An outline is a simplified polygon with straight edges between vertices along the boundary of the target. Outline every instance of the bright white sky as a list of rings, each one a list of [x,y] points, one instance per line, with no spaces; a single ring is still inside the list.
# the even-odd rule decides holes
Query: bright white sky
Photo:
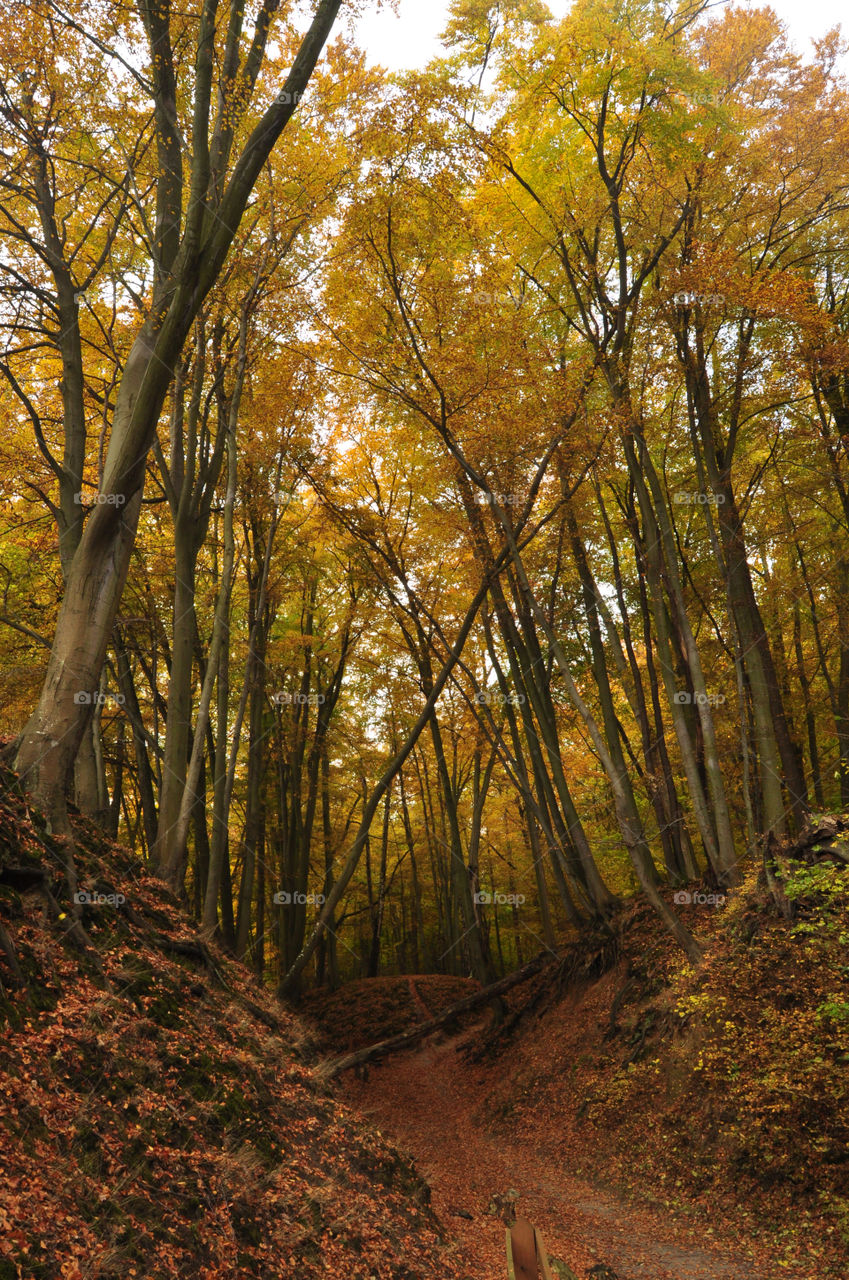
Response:
[[[371,62],[378,63],[392,70],[423,66],[441,50],[437,36],[444,26],[449,5],[447,0],[401,0],[397,17],[388,10],[367,15],[357,25],[359,43],[366,51]],[[771,7],[787,23],[791,36],[801,51],[808,52],[810,38],[822,36],[830,27],[842,23],[845,35],[849,35],[849,10],[846,0],[772,0]],[[556,17],[564,16],[570,6],[570,0],[547,0],[548,7]],[[754,3],[751,7],[764,7]]]

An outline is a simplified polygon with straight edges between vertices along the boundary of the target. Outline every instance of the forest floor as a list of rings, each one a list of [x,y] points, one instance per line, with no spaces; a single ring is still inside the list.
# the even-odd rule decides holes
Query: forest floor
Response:
[[[619,1280],[841,1280],[849,1276],[849,1118],[846,1106],[846,1066],[849,1062],[849,972],[845,927],[849,887],[841,869],[804,865],[786,883],[795,896],[792,921],[780,918],[754,872],[723,912],[690,913],[707,955],[702,967],[690,971],[643,902],[631,903],[621,914],[616,948],[603,954],[591,937],[565,947],[560,960],[508,995],[506,1017],[496,1025],[474,1013],[408,1051],[370,1063],[366,1080],[344,1071],[335,1084],[345,1101],[408,1154],[432,1189],[434,1210],[457,1248],[452,1280],[497,1280],[506,1272],[502,1210],[514,1191],[516,1212],[539,1228],[550,1252],[582,1280],[596,1263],[612,1267]],[[331,1057],[382,1040],[453,1004],[476,989],[469,980],[434,976],[384,977],[308,998],[303,1011],[313,1023],[321,1051]]]
[[[674,1222],[571,1173],[569,1165],[588,1161],[587,1136],[571,1132],[569,1141],[579,1143],[572,1162],[558,1117],[558,1151],[547,1149],[540,1133],[521,1129],[490,1131],[480,1115],[481,1101],[493,1088],[493,1067],[468,1064],[460,1051],[478,1035],[474,1028],[447,1039],[435,1037],[417,1052],[399,1056],[371,1068],[367,1082],[351,1078],[345,1085],[346,1101],[415,1159],[417,1168],[431,1186],[436,1214],[458,1239],[456,1280],[489,1280],[505,1273],[505,1232],[493,1209],[505,1201],[508,1190],[517,1190],[516,1211],[540,1229],[550,1255],[566,1262],[580,1278],[596,1263],[612,1266],[620,1280],[773,1280],[776,1273],[765,1259],[760,1265],[733,1252],[731,1234]],[[779,1273],[794,1280],[814,1280],[783,1267]]]
[[[849,972],[846,929],[849,889],[843,869],[810,865],[795,876],[793,922],[782,919],[754,879],[721,913],[699,920],[706,963],[690,971],[642,902],[629,903],[602,939],[584,936],[507,998],[507,1016],[495,1026],[476,1014],[356,1078],[350,1071],[328,1085],[325,1058],[409,1028],[477,990],[469,980],[444,975],[383,977],[308,996],[297,1012],[279,1005],[246,968],[202,941],[185,911],[133,856],[79,821],[74,826],[79,883],[88,893],[82,938],[73,936],[63,848],[0,764],[0,1280],[247,1280],[505,1280],[503,1206],[511,1204],[540,1229],[551,1254],[584,1280],[591,1265],[604,1262],[622,1280],[845,1280],[849,1273],[849,1159],[846,1070],[849,1061]]]
[[[410,1163],[314,1079],[315,1050],[299,1019],[260,987],[254,975],[215,946],[207,948],[184,910],[129,852],[110,844],[84,823],[74,823],[79,884],[91,895],[83,913],[84,940],[69,932],[70,896],[62,871],[62,850],[0,764],[0,1280],[382,1280],[446,1280],[444,1236],[429,1206],[430,1192]]]

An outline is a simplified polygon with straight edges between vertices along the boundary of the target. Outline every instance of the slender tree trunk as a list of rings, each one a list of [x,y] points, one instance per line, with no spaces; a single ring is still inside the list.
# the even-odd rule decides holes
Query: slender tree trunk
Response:
[[[651,720],[641,670],[635,653],[617,545],[600,489],[596,484],[595,492],[605,529],[613,567],[613,575],[627,661],[620,651],[617,628],[598,585],[594,587],[597,604],[610,635],[614,658],[620,671],[631,708],[639,726],[644,760],[650,779],[649,792],[659,826],[666,867],[672,879],[694,880],[698,873],[690,838],[677,792],[668,751],[661,707],[650,612],[643,574],[637,576],[643,630],[645,667],[648,678],[652,712]]]
[[[540,608],[530,587],[508,519],[500,505],[496,504],[518,576],[536,620],[548,640],[571,700],[586,726],[610,783],[619,827],[641,885],[649,901],[693,964],[699,964],[703,958],[701,948],[682,922],[668,907],[657,891],[653,866],[638,814],[633,811],[626,791],[593,716],[577,689],[562,647]]]
[[[221,196],[216,215],[204,221],[204,204],[210,196],[208,154],[201,146],[193,154],[192,188],[198,199],[187,211],[185,230],[180,242],[180,209],[166,207],[171,194],[179,201],[182,160],[177,146],[176,170],[166,169],[160,179],[160,258],[157,264],[154,309],[133,343],[118,388],[100,493],[108,500],[93,507],[70,564],[50,658],[39,702],[23,734],[15,768],[44,811],[51,829],[68,834],[66,795],[76,754],[92,713],[78,695],[97,690],[135,543],[147,459],[176,363],[196,315],[218,277],[258,177],[312,73],[337,14],[341,0],[320,0],[310,27],[301,44],[286,81],[289,103],[278,97],[249,136]],[[197,133],[208,138],[210,93],[198,93],[195,105]],[[198,53],[200,74],[212,76],[212,35],[203,29]],[[156,115],[162,159],[175,148],[160,126],[169,108],[160,95]]]
[[[362,817],[359,829],[351,845],[340,873],[327,900],[323,905],[312,934],[279,985],[278,993],[281,998],[296,996],[300,987],[301,975],[312,957],[321,935],[326,928],[358,864],[376,810],[393,779],[415,747],[423,731],[429,724],[433,710],[443,689],[459,660],[475,619],[490,587],[490,579],[486,577],[473,598],[445,661],[436,677],[421,713],[400,749],[388,763],[381,777],[373,789]],[[504,557],[494,567],[495,573],[501,570]]]
[[[321,759],[321,770],[322,836],[324,859],[324,877],[322,893],[325,902],[333,889],[333,836],[331,818],[330,775],[326,741],[322,744]],[[339,984],[338,964],[334,920],[331,918],[326,929],[322,934],[319,944],[317,960],[317,981],[320,986],[327,982],[331,990],[335,990]]]
[[[237,483],[237,452],[235,430],[235,417],[231,416],[228,426],[227,450],[228,476],[224,510],[224,549],[211,639],[196,725],[186,791],[200,767],[200,759],[210,708],[213,683],[217,681],[217,715],[213,793],[213,821],[209,869],[202,920],[203,933],[210,938],[218,924],[218,903],[222,888],[225,861],[229,879],[229,858],[227,816],[225,802],[229,706],[229,646],[224,643],[225,633],[229,633],[230,604],[235,567],[235,539],[233,525],[233,512]],[[182,860],[182,852],[174,839],[172,865],[177,878]],[[183,805],[187,801],[184,790]]]
[[[384,802],[384,809],[381,840],[381,848],[377,897],[372,916],[372,927],[367,976],[373,978],[379,976],[381,941],[385,904],[390,816],[391,788],[386,791]]]
[[[414,837],[407,798],[404,770],[400,769],[398,773],[402,820],[411,868],[411,891],[412,895],[410,927],[411,962],[412,972],[417,973],[422,972],[420,949],[424,934],[421,887],[419,881]],[[393,749],[397,752],[398,746],[397,741],[393,739]]]
[[[761,784],[766,828],[779,834],[785,830],[785,810],[781,784],[786,782],[797,829],[804,827],[807,801],[806,788],[785,711],[770,645],[753,587],[742,520],[737,507],[731,475],[733,446],[740,409],[739,370],[729,412],[732,420],[725,446],[720,440],[705,358],[701,345],[701,334],[697,332],[697,351],[690,351],[685,339],[680,346],[688,388],[692,438],[696,449],[701,443],[701,456],[717,505],[717,519],[721,541],[728,599],[737,627],[748,677],[761,771]],[[751,332],[743,336],[739,362],[745,362]]]
[[[156,833],[157,821],[153,776],[148,753],[144,725],[132,675],[128,654],[120,627],[115,627],[114,635],[119,689],[124,699],[123,706],[132,726],[138,790],[142,815],[147,856],[151,856]]]
[[[669,657],[663,670],[674,723],[703,840],[721,883],[737,883],[739,873],[711,706],[698,649],[687,614],[666,501],[648,449],[630,410],[630,397],[618,388],[615,401],[633,429],[621,437],[645,524],[646,565],[651,574],[650,587],[661,654]],[[681,690],[676,690],[665,607],[661,593],[661,581],[665,584],[679,634],[682,640],[692,682],[698,720],[702,733],[713,822],[706,804],[702,802],[703,791],[693,757],[689,732],[680,702]],[[634,445],[635,438],[639,443],[639,459]]]
[[[622,795],[630,826],[637,832],[643,828],[623,753],[618,721],[613,703],[605,652],[596,603],[594,581],[588,565],[585,546],[580,536],[571,503],[566,502],[565,517],[573,556],[581,583],[584,612],[589,633],[594,677],[601,705],[607,750],[617,778],[617,786]],[[645,876],[657,880],[657,873],[644,832],[640,838],[645,857]]]
[[[243,872],[240,889],[236,937],[236,955],[243,959],[247,951],[253,910],[256,870],[261,851],[265,821],[264,798],[265,739],[263,731],[265,698],[265,630],[263,626],[257,636],[257,659],[251,677],[249,728],[248,771],[246,794],[245,824],[242,844]]]
[[[801,618],[798,597],[794,596],[793,611],[793,641],[797,680],[801,691],[810,765],[811,780],[817,806],[822,811],[825,805],[822,783],[820,756],[816,728],[816,722],[811,701],[810,684],[807,674],[802,643]]]

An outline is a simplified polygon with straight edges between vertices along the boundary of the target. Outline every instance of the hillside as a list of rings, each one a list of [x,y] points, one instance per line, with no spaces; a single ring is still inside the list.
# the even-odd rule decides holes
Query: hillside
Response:
[[[262,993],[246,970],[199,942],[195,927],[159,882],[147,877],[137,860],[75,822],[80,890],[108,900],[84,906],[83,925],[89,941],[79,944],[67,930],[69,898],[58,848],[3,771],[0,781],[0,917],[27,988],[15,980],[12,957],[0,951],[0,1147],[4,1156],[0,1192],[0,1277],[4,1280],[160,1280],[188,1276],[211,1280],[227,1277],[379,1277],[383,1280],[436,1280],[450,1270],[438,1225],[428,1207],[429,1191],[408,1160],[312,1081],[313,1048],[299,1021]]]
[[[502,1211],[514,1205],[543,1228],[565,1276],[587,1276],[592,1265],[611,1265],[619,1280],[761,1280],[779,1273],[795,1280],[840,1280],[849,1262],[849,1126],[846,1118],[849,1006],[845,822],[829,820],[820,839],[778,852],[784,888],[775,894],[756,871],[722,906],[679,905],[707,951],[701,969],[690,971],[646,904],[631,902],[606,933],[586,933],[506,998],[507,1014],[497,1025],[479,1009],[410,1050],[325,1086],[318,1069],[325,1056],[360,1047],[424,1021],[478,989],[471,981],[435,975],[384,977],[309,995],[298,1017],[265,994],[247,970],[204,942],[175,899],[128,851],[110,844],[83,821],[73,823],[84,932],[73,928],[61,847],[4,769],[0,775],[0,1018],[0,1128],[5,1174],[0,1195],[1,1280],[93,1280],[299,1276],[378,1277],[382,1280],[491,1277],[503,1268]]]
[[[706,947],[707,960],[695,973],[685,966],[646,905],[633,902],[617,920],[615,943],[602,957],[595,937],[588,937],[507,999],[511,1010],[504,1024],[455,1037],[436,1036],[415,1052],[371,1065],[368,1082],[344,1076],[346,1095],[413,1153],[434,1187],[434,1205],[444,1214],[462,1211],[458,1226],[485,1276],[499,1253],[486,1238],[490,1193],[515,1188],[519,1212],[534,1218],[578,1275],[593,1261],[613,1265],[620,1280],[792,1276],[796,1280],[844,1280],[849,1271],[849,1129],[846,1076],[849,1059],[849,972],[846,925],[849,893],[845,863],[809,849],[785,859],[788,920],[755,871],[722,908],[679,907]],[[355,1023],[366,983],[336,999],[343,1029]],[[478,1177],[483,1161],[504,1161],[503,1181]],[[382,1021],[381,1036],[402,1030],[402,1019]],[[332,1023],[325,1000],[322,1026],[329,1041]],[[344,1029],[333,1048],[353,1047]],[[590,976],[575,976],[578,957]]]

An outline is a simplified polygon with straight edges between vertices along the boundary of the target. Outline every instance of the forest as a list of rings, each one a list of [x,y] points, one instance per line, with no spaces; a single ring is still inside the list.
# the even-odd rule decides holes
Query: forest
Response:
[[[365,5],[337,0],[2,0],[0,100],[0,756],[18,824],[43,814],[30,877],[50,879],[57,937],[83,958],[97,952],[100,926],[147,884],[189,916],[199,952],[246,965],[264,1009],[330,1000],[369,981],[427,974],[443,994],[424,1014],[561,956],[576,938],[610,938],[629,911],[688,983],[708,982],[720,916],[750,891],[789,929],[800,917],[786,851],[824,847],[831,860],[805,872],[833,906],[849,853],[849,585],[849,97],[838,29],[798,50],[773,10],[709,5],[705,0],[577,0],[560,20],[539,0],[452,0],[442,55],[421,71],[386,72],[359,47],[354,23]],[[849,999],[834,982],[819,994],[818,1019],[847,1042]],[[29,952],[6,916],[0,946],[13,989]],[[90,860],[99,838],[136,859],[103,881]],[[3,1271],[1,1277],[106,1275],[108,1271]],[[849,1246],[849,1194],[843,1169],[843,1222]],[[514,1007],[492,994],[495,1024]],[[21,866],[0,881],[22,892]]]

